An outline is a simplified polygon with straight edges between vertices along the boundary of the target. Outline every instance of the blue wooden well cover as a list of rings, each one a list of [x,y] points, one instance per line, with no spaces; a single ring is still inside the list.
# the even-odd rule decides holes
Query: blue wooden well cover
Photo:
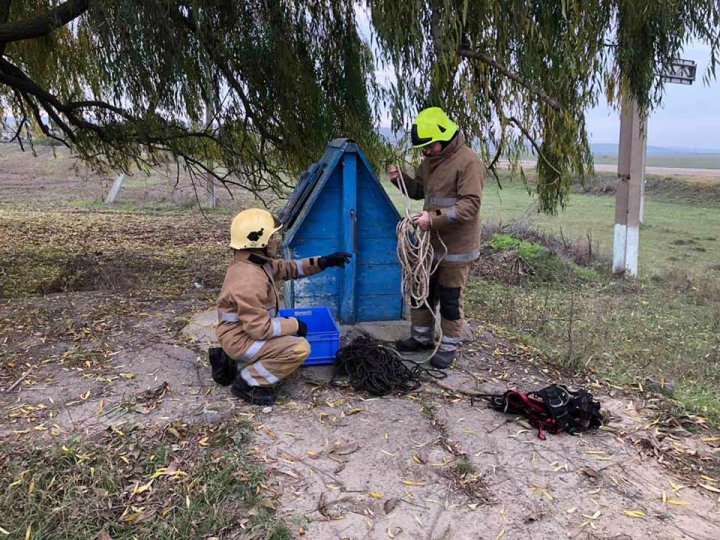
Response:
[[[400,215],[380,183],[366,157],[354,141],[347,139],[336,139],[329,144],[321,160],[310,167],[302,176],[291,198],[279,215],[285,230],[282,250],[284,259],[295,259],[326,254],[337,251],[346,251],[353,254],[353,259],[345,269],[333,268],[313,277],[285,283],[285,302],[288,307],[304,307],[327,306],[341,323],[346,324],[367,321],[397,320],[402,318],[404,306],[401,291],[401,271],[396,252],[396,228]]]

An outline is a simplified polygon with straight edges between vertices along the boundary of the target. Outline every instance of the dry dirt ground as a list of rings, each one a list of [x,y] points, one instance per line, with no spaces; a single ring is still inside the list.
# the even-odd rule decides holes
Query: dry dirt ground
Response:
[[[0,319],[17,320],[17,332],[0,337],[5,346],[26,351],[25,363],[3,370],[0,382],[5,389],[27,373],[12,391],[0,393],[0,438],[29,444],[36,438],[61,441],[73,434],[91,434],[108,429],[122,432],[132,426],[153,429],[171,422],[213,423],[230,414],[248,419],[256,429],[255,452],[268,471],[278,494],[277,509],[297,537],[325,539],[340,538],[484,539],[509,538],[718,538],[720,532],[719,485],[712,469],[718,440],[701,428],[694,435],[677,422],[664,421],[653,400],[631,399],[601,384],[593,387],[610,419],[605,430],[580,436],[550,435],[541,442],[535,430],[513,418],[488,409],[482,402],[471,404],[465,392],[541,387],[560,376],[526,347],[505,340],[500,331],[473,324],[475,337],[441,386],[428,381],[420,391],[404,396],[369,398],[346,388],[330,386],[328,367],[304,368],[284,387],[278,404],[269,411],[243,404],[212,382],[203,351],[213,330],[207,312],[181,332],[191,316],[207,309],[210,303],[199,299],[154,301],[91,293],[74,293],[0,304]],[[51,339],[45,331],[32,331],[38,313],[46,313],[45,324],[59,324]]]
[[[469,399],[467,393],[509,388],[534,389],[563,378],[532,351],[508,339],[500,330],[472,321],[475,337],[441,386],[427,381],[420,391],[403,396],[370,398],[343,387],[329,386],[329,368],[304,368],[284,386],[278,404],[268,411],[241,403],[212,382],[204,353],[212,328],[207,316],[192,318],[211,309],[214,290],[191,291],[195,275],[177,274],[189,283],[162,298],[119,291],[84,291],[0,300],[0,441],[20,446],[40,443],[60,446],[75,434],[92,436],[107,430],[119,434],[140,427],[150,432],[178,424],[215,424],[228,417],[245,419],[255,427],[254,452],[269,473],[268,486],[275,490],[277,511],[297,538],[324,539],[353,538],[461,539],[538,538],[720,538],[718,451],[720,440],[698,418],[673,418],[663,412],[662,396],[630,395],[601,381],[579,380],[598,396],[609,418],[604,430],[575,437],[560,433],[539,441],[535,429]],[[43,206],[79,200],[101,200],[111,179],[87,181],[64,160],[43,172],[27,166],[24,155],[0,153],[0,205],[23,206],[42,213]],[[93,230],[97,216],[85,223],[77,213],[77,227],[62,231],[68,244]],[[31,243],[53,228],[51,216],[14,243]],[[155,187],[138,186],[123,193],[139,203],[154,196]],[[244,537],[239,527],[223,536]],[[156,226],[170,229],[171,215]],[[113,250],[113,236],[102,249]],[[202,238],[214,239],[211,226]],[[124,217],[131,229],[137,221]],[[15,226],[6,219],[7,232]],[[186,254],[187,244],[176,249]]]

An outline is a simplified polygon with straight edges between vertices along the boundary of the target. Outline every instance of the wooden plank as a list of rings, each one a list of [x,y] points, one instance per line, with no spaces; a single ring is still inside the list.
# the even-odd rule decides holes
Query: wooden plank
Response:
[[[402,300],[398,297],[394,296],[376,295],[371,295],[358,298],[357,308],[357,322],[377,321],[398,320],[402,318]]]
[[[357,240],[356,236],[357,230],[358,211],[357,202],[358,197],[357,178],[357,156],[353,153],[345,153],[342,163],[343,176],[342,181],[342,207],[341,220],[342,250],[355,255],[344,269],[344,278],[342,293],[340,320],[342,324],[353,324],[355,320],[355,289],[357,256]]]
[[[283,245],[292,247],[294,244],[294,238],[302,226],[304,221],[313,210],[314,205],[318,198],[323,192],[326,186],[337,189],[342,185],[340,168],[338,166],[342,153],[334,149],[329,148],[323,157],[323,159],[327,164],[321,177],[315,184],[305,202],[298,212],[297,216],[293,219],[293,224],[286,232],[285,240]]]
[[[360,254],[359,258],[363,264],[399,264],[396,251],[396,237],[387,237],[385,241],[363,236],[359,234],[358,243],[358,250]]]
[[[387,197],[381,185],[373,179],[364,178],[360,175],[359,191],[362,195],[358,201],[358,214],[359,218],[358,229],[358,234],[363,236],[380,237],[387,236],[395,238],[395,232],[399,217],[395,208]],[[362,171],[366,177],[367,171]]]
[[[332,252],[338,251],[342,249],[342,241],[339,236],[333,239],[323,238],[296,238],[293,244],[293,258],[301,258],[325,255]]]
[[[340,237],[340,230],[341,216],[338,210],[341,205],[341,191],[338,189],[328,189],[326,185],[326,189],[318,197],[314,206],[314,210],[307,215],[299,228],[295,237],[296,240],[307,237],[312,238],[324,238],[331,239]]]
[[[358,298],[370,295],[396,295],[399,299],[401,296],[401,270],[399,265],[391,264],[384,264],[380,265],[370,264],[365,264],[359,258],[357,270],[360,277],[357,281],[356,292]]]

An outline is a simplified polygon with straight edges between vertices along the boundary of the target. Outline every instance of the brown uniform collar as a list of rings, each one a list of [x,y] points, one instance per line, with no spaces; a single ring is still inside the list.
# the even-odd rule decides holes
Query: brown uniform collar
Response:
[[[262,267],[271,260],[266,256],[259,250],[236,250],[234,256],[234,261],[239,261],[248,262],[256,265]]]
[[[431,169],[436,168],[441,163],[452,156],[453,154],[465,144],[465,138],[462,132],[458,132],[456,136],[451,141],[443,150],[439,155],[426,158],[427,159]]]

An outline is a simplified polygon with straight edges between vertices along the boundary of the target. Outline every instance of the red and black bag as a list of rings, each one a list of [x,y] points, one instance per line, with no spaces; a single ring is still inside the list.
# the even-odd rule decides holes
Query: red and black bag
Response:
[[[566,386],[554,384],[545,388],[525,394],[512,390],[507,390],[504,394],[487,396],[490,400],[490,405],[493,409],[511,414],[522,415],[526,417],[534,427],[538,428],[538,438],[545,440],[544,432],[557,433],[564,431],[572,434],[600,427],[602,423],[600,404],[590,393],[583,389],[574,392],[569,390]]]

